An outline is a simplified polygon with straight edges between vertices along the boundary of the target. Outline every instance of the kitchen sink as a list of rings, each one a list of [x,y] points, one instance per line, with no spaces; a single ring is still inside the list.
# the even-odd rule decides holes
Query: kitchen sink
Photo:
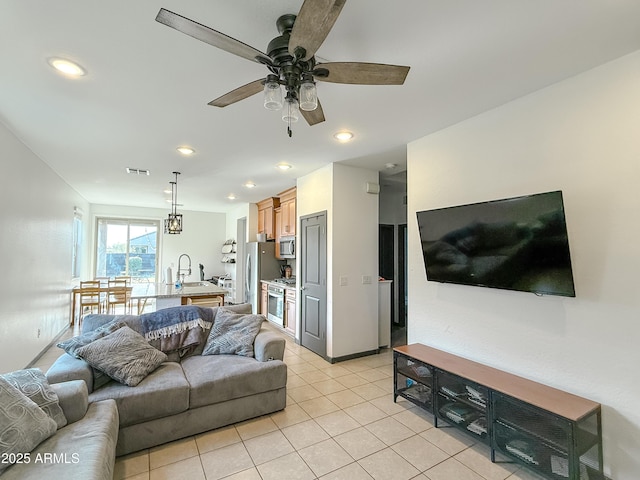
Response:
[[[184,287],[197,287],[208,286],[212,285],[208,282],[201,281],[199,282],[185,282],[181,285]]]

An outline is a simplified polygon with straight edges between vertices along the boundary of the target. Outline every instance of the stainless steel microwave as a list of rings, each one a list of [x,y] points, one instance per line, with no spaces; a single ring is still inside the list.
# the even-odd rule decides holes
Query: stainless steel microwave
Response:
[[[286,236],[280,237],[279,244],[279,248],[280,258],[295,258],[295,236]]]

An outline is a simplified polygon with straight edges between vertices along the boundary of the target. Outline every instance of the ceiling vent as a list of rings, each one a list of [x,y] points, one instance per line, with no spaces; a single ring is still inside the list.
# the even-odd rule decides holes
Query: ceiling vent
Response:
[[[128,174],[147,175],[147,176],[150,175],[150,171],[146,169],[142,169],[126,167],[126,171]]]

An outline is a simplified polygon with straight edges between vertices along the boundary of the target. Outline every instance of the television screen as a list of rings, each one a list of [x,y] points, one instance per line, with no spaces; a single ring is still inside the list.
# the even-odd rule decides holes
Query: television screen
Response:
[[[430,281],[462,284],[554,295],[575,297],[575,293],[562,194],[561,190],[500,200],[416,212],[427,278]]]

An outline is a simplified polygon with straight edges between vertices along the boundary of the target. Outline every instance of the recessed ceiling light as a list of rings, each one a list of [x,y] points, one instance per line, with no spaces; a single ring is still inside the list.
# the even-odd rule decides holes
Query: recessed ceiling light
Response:
[[[285,163],[279,163],[277,166],[279,169],[285,171],[290,169],[293,167],[289,164]]]
[[[181,146],[176,149],[179,153],[180,153],[184,155],[191,155],[195,153],[195,151],[193,148],[186,146]]]
[[[227,197],[227,199],[231,200],[235,200],[236,198],[236,196],[235,195],[231,193],[231,195],[230,193]]]
[[[61,73],[71,77],[76,77],[83,76],[87,73],[81,66],[71,61],[65,59],[53,57],[48,60],[49,65],[51,66]]]
[[[256,184],[250,181],[249,181],[244,184],[244,186],[247,188],[252,188],[256,187]]]
[[[352,132],[347,131],[344,131],[334,134],[334,138],[341,142],[346,142],[350,141],[353,137],[354,136]]]

